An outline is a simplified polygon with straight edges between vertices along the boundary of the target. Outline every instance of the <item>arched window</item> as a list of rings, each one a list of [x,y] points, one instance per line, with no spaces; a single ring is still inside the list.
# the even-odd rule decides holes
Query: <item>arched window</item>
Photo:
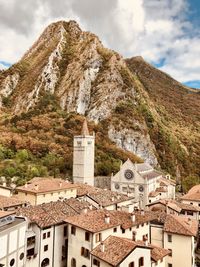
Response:
[[[134,267],[134,262],[129,263],[129,266],[127,267]]]
[[[82,267],[86,267],[86,265],[82,265]]]
[[[49,265],[50,261],[48,260],[50,259],[46,258],[42,261],[41,266],[42,267],[50,266]]]
[[[140,257],[139,260],[138,265],[139,263],[139,267],[145,266],[144,265],[144,257]]]
[[[76,260],[77,259],[73,258],[71,260],[71,267],[76,267]]]

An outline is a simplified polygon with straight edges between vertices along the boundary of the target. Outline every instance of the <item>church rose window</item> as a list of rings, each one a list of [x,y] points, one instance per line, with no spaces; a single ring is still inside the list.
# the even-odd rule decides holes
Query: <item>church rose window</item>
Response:
[[[125,178],[129,180],[133,179],[134,175],[133,171],[129,169],[127,169],[124,174]]]

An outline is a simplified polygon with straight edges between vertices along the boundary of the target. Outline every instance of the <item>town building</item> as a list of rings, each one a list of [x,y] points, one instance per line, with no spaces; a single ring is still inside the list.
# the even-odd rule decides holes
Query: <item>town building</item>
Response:
[[[48,203],[52,201],[56,201],[60,199],[67,199],[72,197],[76,197],[77,193],[77,186],[69,182],[70,181],[54,178],[49,177],[47,178],[34,178],[27,183],[23,186],[20,186],[16,188],[18,195],[17,195],[20,200],[29,202],[32,205],[38,205],[44,203]]]
[[[138,203],[136,202],[135,201],[134,197],[109,190],[105,189],[102,189],[85,184],[77,183],[79,184],[75,184],[78,186],[77,192],[77,196],[79,199],[83,199],[90,203],[98,209],[103,208],[109,210],[122,210],[126,211],[131,212],[138,208]]]
[[[16,214],[26,217],[28,224],[28,228],[26,234],[26,256],[27,258],[26,263],[26,267],[34,267],[38,266],[43,267],[47,266],[52,267],[66,267],[68,255],[68,226],[64,220],[69,216],[73,216],[84,212],[85,209],[95,209],[91,204],[84,201],[80,201],[71,197],[70,199],[65,199],[54,202],[41,204],[41,205],[25,207],[18,210]]]
[[[0,185],[0,195],[9,197],[12,196],[13,190],[13,188],[6,186],[6,183],[3,183],[3,185]]]
[[[5,196],[0,195],[0,210],[9,211],[13,211],[20,207],[26,206],[28,203],[17,198],[15,195],[11,197]]]
[[[156,219],[151,221],[150,230],[150,243],[164,248],[169,250],[170,252],[166,259],[167,267],[195,267],[195,249],[197,244],[198,226],[198,221],[196,220],[185,217],[174,215],[168,215],[165,213],[160,213],[160,216]]]
[[[190,204],[196,207],[200,207],[200,184],[194,186],[189,190],[187,194],[183,195],[180,199],[181,202],[186,204]]]
[[[111,190],[125,194],[128,194],[135,197],[135,201],[139,203],[139,208],[143,208],[149,203],[159,199],[166,198],[175,199],[175,182],[171,180],[169,176],[165,176],[160,172],[156,170],[148,164],[144,163],[134,164],[128,159],[123,165],[122,164],[118,173],[111,177]]]
[[[26,222],[25,218],[19,217],[14,215],[13,212],[9,211],[0,211],[0,266],[3,267],[7,267],[11,266],[16,267],[24,267],[26,262],[26,245],[25,238],[27,226],[27,222]]]
[[[94,186],[94,165],[95,143],[95,135],[90,135],[89,132],[86,119],[85,118],[83,125],[81,135],[75,136],[74,137],[74,141],[73,148],[74,146],[73,159],[73,182],[75,183],[79,183],[88,184]]]
[[[146,206],[152,211],[159,211],[174,215],[185,216],[189,218],[198,220],[199,218],[199,214],[200,208],[192,205],[191,204],[187,204],[174,200],[165,199],[161,199],[161,200],[156,201],[149,204]]]
[[[132,239],[135,241],[142,240],[149,240],[149,222],[157,216],[151,212],[141,212],[129,213],[121,211],[100,209],[102,210],[90,211],[85,212],[85,213],[69,217],[65,220],[68,225],[68,266],[91,266],[92,262],[92,258],[90,254],[94,249],[110,236],[114,236],[127,238]]]

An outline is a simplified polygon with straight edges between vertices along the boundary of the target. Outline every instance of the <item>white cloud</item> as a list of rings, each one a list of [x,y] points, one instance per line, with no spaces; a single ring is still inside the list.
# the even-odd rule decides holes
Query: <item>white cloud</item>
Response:
[[[56,0],[10,0],[8,1],[0,0],[1,17],[0,18],[0,60],[13,63],[20,59],[23,54],[33,43],[48,24],[54,21],[62,19],[66,20],[73,19],[77,20],[85,30],[90,30],[99,36],[107,46],[121,53],[126,57],[141,55],[149,62],[159,62],[165,57],[165,64],[161,69],[167,72],[172,76],[182,82],[190,80],[199,80],[200,66],[200,62],[198,58],[200,50],[198,32],[195,28],[197,37],[189,37],[193,27],[187,17],[187,11],[189,7],[188,0],[167,0],[163,1],[155,0],[81,0]]]

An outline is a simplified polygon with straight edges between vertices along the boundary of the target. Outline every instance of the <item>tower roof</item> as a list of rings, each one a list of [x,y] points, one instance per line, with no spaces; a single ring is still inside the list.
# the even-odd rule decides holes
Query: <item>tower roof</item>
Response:
[[[83,136],[88,135],[89,135],[89,129],[88,131],[87,121],[85,117],[82,128],[81,135],[85,135]]]

